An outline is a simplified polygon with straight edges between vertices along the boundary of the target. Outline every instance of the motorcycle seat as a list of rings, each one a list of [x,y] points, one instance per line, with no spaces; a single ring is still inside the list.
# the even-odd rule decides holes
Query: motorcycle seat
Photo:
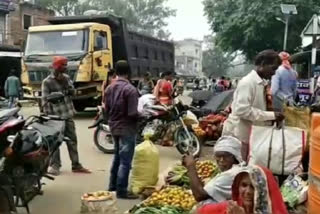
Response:
[[[20,108],[10,108],[12,109],[8,109],[2,110],[0,112],[0,124],[3,124],[5,122],[11,117],[17,114],[20,110]]]
[[[17,126],[23,126],[25,124],[25,120],[19,119],[14,119],[7,121],[3,123],[0,127],[0,134],[5,132],[10,129]]]

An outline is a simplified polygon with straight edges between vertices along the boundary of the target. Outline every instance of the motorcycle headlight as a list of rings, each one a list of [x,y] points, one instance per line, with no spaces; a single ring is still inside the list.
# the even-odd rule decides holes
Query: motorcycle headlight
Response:
[[[34,91],[34,96],[36,97],[40,97],[38,96],[40,95],[38,91],[36,91],[35,93]]]

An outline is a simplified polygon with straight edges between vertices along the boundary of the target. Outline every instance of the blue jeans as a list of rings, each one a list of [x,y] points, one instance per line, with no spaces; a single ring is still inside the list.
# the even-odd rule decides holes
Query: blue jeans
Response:
[[[133,136],[113,136],[115,143],[115,150],[114,157],[111,169],[110,181],[109,186],[109,191],[116,191],[118,196],[125,196],[127,193],[129,175],[131,168],[132,161],[134,153],[136,138],[134,134]]]
[[[9,108],[13,108],[16,103],[17,103],[18,97],[16,96],[9,96],[9,100],[7,101],[9,101],[8,106]]]

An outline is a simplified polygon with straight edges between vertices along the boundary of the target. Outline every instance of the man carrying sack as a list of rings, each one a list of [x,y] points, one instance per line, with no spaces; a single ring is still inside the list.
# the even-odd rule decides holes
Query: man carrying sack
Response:
[[[275,73],[281,63],[281,60],[277,52],[270,50],[265,50],[258,54],[255,60],[255,64],[256,68],[253,70],[239,82],[237,89],[235,90],[232,105],[232,111],[225,123],[222,135],[226,136],[230,135],[235,137],[242,141],[242,155],[244,160],[247,160],[250,131],[252,125],[264,124],[268,121],[274,121],[281,122],[284,118],[283,114],[278,112],[267,111],[266,88],[268,82]]]

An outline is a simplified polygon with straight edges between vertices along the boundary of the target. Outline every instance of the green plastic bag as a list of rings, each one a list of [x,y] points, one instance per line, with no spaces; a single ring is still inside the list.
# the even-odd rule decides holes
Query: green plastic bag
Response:
[[[156,146],[150,140],[146,140],[135,148],[135,153],[133,161],[133,166],[131,174],[131,178],[130,189],[134,194],[138,194],[142,192],[146,187],[154,186],[158,183],[159,167],[159,152]]]

